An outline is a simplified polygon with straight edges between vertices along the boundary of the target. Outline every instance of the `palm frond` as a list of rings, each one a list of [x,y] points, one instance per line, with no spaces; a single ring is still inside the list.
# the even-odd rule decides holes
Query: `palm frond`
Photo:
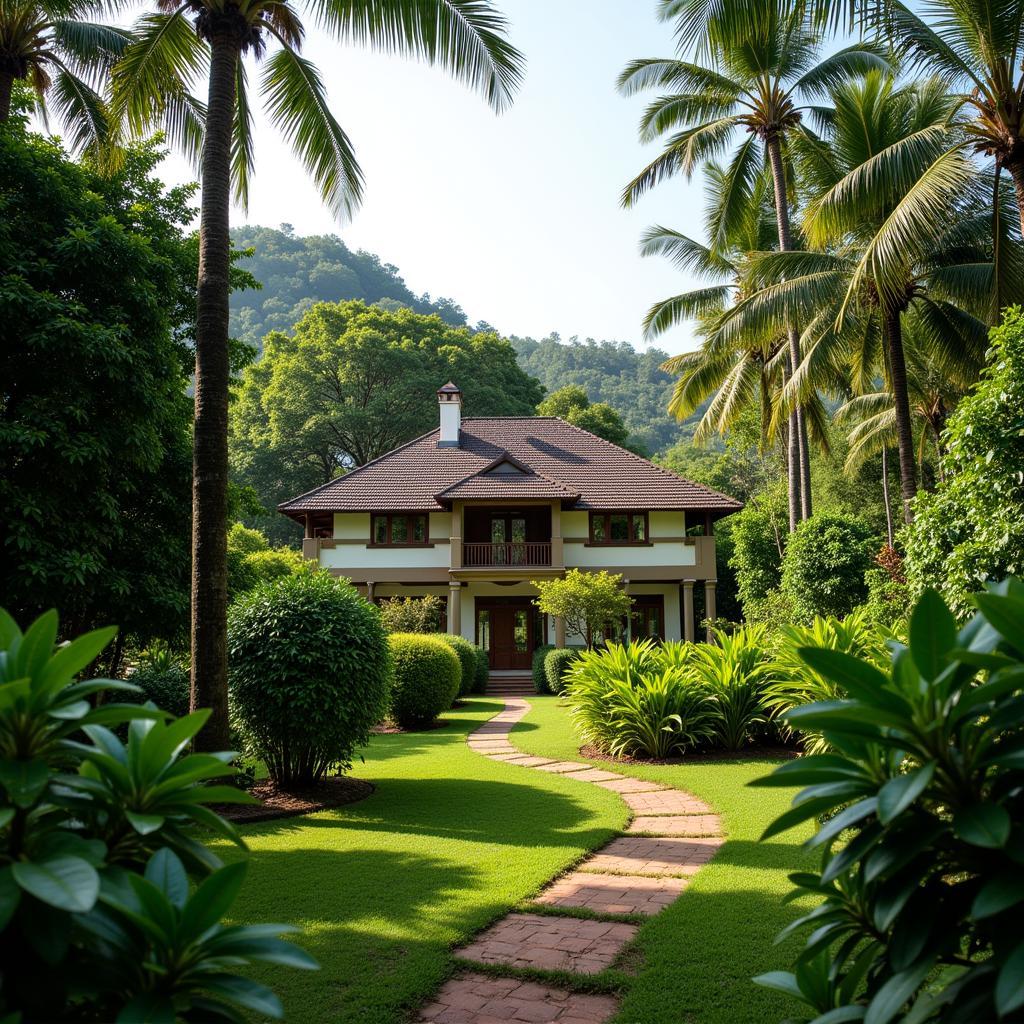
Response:
[[[732,285],[719,285],[696,290],[668,298],[655,303],[648,311],[643,321],[643,336],[648,340],[655,338],[671,328],[692,319],[718,312],[728,303],[732,292]]]
[[[818,63],[794,83],[793,91],[809,98],[827,97],[838,84],[846,80],[860,76],[872,71],[891,73],[892,67],[881,46],[871,42],[860,42],[840,50]]]
[[[265,61],[261,82],[266,111],[271,122],[280,129],[320,189],[323,199],[336,215],[350,216],[362,197],[363,177],[349,139],[330,112],[321,78],[314,65],[281,42],[283,46]]]
[[[55,109],[58,117],[70,133],[68,140],[69,146],[74,152],[87,155],[101,167],[111,170],[118,162],[106,106],[101,96],[68,68],[53,60],[58,70],[52,82],[49,94],[49,102]]]
[[[244,209],[248,209],[249,188],[254,160],[254,144],[251,107],[249,103],[247,74],[244,62],[239,60],[236,66],[236,98],[231,145],[231,174],[236,202]]]
[[[641,237],[640,252],[643,257],[658,256],[666,256],[675,267],[684,272],[692,273],[704,277],[719,278],[724,274],[732,274],[736,269],[729,260],[710,248],[675,230],[659,225],[655,225],[647,229]]]
[[[617,87],[627,97],[652,88],[671,89],[676,92],[703,92],[738,97],[743,90],[740,84],[727,76],[700,64],[668,58],[644,58],[630,62],[618,76]]]

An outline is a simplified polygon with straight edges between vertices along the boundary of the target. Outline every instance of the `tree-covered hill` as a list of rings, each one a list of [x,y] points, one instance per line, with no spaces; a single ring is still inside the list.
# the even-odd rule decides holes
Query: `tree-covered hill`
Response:
[[[310,307],[321,301],[335,302],[353,299],[390,306],[405,306],[424,314],[436,313],[449,324],[460,326],[466,323],[465,313],[454,301],[444,298],[433,299],[427,294],[418,297],[406,285],[395,266],[383,262],[374,254],[360,250],[354,252],[336,235],[297,236],[286,223],[277,229],[255,225],[238,227],[232,235],[235,248],[242,250],[253,249],[252,255],[240,258],[236,265],[250,272],[263,286],[260,290],[234,291],[230,303],[232,336],[259,349],[264,335],[274,330],[290,331]]]

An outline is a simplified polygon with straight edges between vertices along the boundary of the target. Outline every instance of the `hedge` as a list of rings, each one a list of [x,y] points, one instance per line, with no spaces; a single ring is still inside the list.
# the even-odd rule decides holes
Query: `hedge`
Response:
[[[476,650],[473,644],[460,635],[438,634],[455,652],[460,664],[460,681],[457,694],[458,697],[466,696],[472,692],[477,670],[477,661]]]
[[[553,645],[545,644],[535,649],[532,658],[532,675],[535,692],[539,694],[546,694],[552,692],[548,686],[545,671],[544,664],[547,653],[554,649]]]
[[[450,644],[440,634],[392,633],[388,638],[393,664],[393,673],[390,698],[390,715],[397,724],[404,728],[413,728],[427,726],[441,713],[451,707],[459,691],[461,669],[458,657]]]
[[[564,688],[564,675],[570,664],[578,657],[580,652],[580,648],[553,648],[546,653],[544,660],[544,669],[546,684],[550,693],[560,694]]]

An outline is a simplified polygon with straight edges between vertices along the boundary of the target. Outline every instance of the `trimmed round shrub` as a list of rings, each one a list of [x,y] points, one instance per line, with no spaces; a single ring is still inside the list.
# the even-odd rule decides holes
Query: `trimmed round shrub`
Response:
[[[783,561],[781,592],[792,602],[794,616],[798,621],[807,622],[817,615],[843,617],[866,600],[868,593],[866,574],[872,566],[872,552],[878,546],[871,530],[859,519],[847,515],[825,514],[815,516],[801,523],[789,539]]]
[[[477,668],[477,660],[475,646],[463,637],[449,634],[438,634],[455,652],[460,664],[460,681],[457,694],[458,697],[465,696],[472,692]]]
[[[127,681],[141,688],[141,693],[126,692],[119,695],[119,701],[126,703],[144,703],[150,700],[158,707],[178,717],[188,714],[190,699],[190,673],[188,668],[181,664],[159,665],[151,665],[143,664],[128,677]]]
[[[488,652],[481,647],[474,645],[474,650],[477,661],[472,692],[475,694],[482,694],[486,693],[490,669],[489,656]]]
[[[229,611],[228,636],[229,674],[233,712],[249,753],[264,761],[272,779],[284,788],[318,783],[329,769],[349,769],[354,751],[368,742],[370,728],[384,717],[390,673],[390,652],[378,611],[349,584],[323,573],[293,575],[262,584],[235,603]]]
[[[578,648],[553,648],[545,654],[543,665],[548,693],[559,694],[563,691],[565,674],[571,664],[576,660],[580,652]]]
[[[393,633],[388,637],[393,661],[393,674],[390,698],[390,716],[402,728],[413,728],[427,726],[441,713],[450,707],[458,694],[461,670],[458,657],[452,647],[439,635],[407,633]]]
[[[553,649],[553,645],[545,644],[536,648],[532,657],[532,675],[535,692],[539,694],[546,694],[551,692],[548,686],[547,679],[545,673],[544,664],[547,653]]]

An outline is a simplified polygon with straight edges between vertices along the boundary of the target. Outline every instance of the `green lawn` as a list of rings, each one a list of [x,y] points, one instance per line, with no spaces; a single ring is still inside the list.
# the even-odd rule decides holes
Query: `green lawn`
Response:
[[[623,826],[628,815],[617,795],[588,784],[491,761],[467,749],[464,735],[499,709],[498,702],[478,699],[445,716],[451,724],[434,732],[376,737],[352,773],[375,782],[377,793],[353,807],[243,829],[252,852],[249,875],[235,911],[238,920],[292,922],[303,929],[301,941],[323,965],[319,973],[268,969],[260,976],[283,996],[289,1022],[398,1024],[433,993],[453,967],[451,949],[522,901]],[[793,1004],[748,982],[753,973],[787,965],[793,947],[772,947],[773,937],[795,911],[778,903],[789,887],[785,875],[802,862],[796,835],[761,845],[755,839],[766,822],[788,802],[788,793],[744,788],[745,781],[771,768],[771,762],[740,760],[679,767],[616,767],[624,774],[664,781],[698,794],[721,811],[729,840],[677,903],[641,928],[637,945],[645,966],[624,985],[620,1024],[703,1023],[782,1019]],[[565,712],[555,698],[537,698],[529,716],[516,727],[512,741],[529,752],[578,759],[577,743]]]

